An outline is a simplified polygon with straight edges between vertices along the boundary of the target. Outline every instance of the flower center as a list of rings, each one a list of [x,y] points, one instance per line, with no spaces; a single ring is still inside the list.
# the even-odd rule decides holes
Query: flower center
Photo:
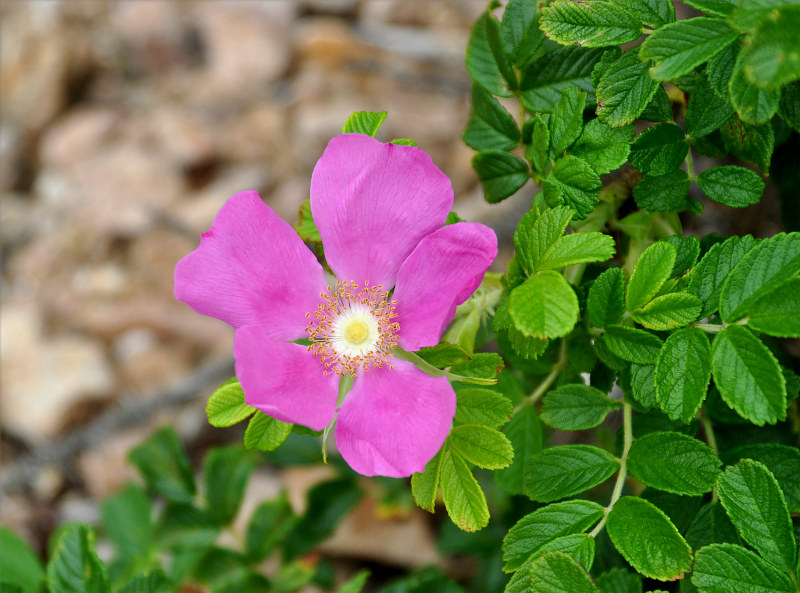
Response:
[[[340,375],[350,374],[355,375],[359,369],[366,370],[388,364],[393,355],[392,350],[397,344],[398,323],[392,321],[397,315],[395,311],[395,301],[388,300],[388,292],[382,290],[382,286],[370,286],[367,281],[362,288],[356,283],[338,281],[335,292],[329,287],[327,292],[320,295],[322,300],[315,311],[306,315],[311,321],[306,328],[312,344],[307,348],[324,364],[324,375],[330,370]]]

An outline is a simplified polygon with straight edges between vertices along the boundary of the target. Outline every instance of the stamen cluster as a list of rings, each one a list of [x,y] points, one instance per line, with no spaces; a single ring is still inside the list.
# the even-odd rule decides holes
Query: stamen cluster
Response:
[[[398,323],[391,320],[398,316],[395,310],[396,301],[388,299],[389,291],[384,291],[382,285],[370,285],[368,280],[362,288],[355,281],[337,281],[335,292],[329,286],[327,291],[320,294],[322,300],[314,311],[305,315],[311,321],[306,328],[311,342],[307,349],[325,366],[324,374],[331,370],[339,375],[356,375],[359,369],[381,368],[393,357],[392,351],[397,345]],[[353,342],[353,336],[359,336],[359,342]]]

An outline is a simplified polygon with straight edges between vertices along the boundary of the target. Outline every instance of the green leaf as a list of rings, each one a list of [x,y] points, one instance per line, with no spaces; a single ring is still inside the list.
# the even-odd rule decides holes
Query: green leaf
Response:
[[[513,412],[513,406],[510,400],[499,393],[488,389],[474,388],[456,390],[457,406],[454,418],[459,422],[467,424],[480,424],[491,427],[499,427],[510,420]]]
[[[485,496],[480,486],[462,457],[449,450],[443,454],[441,465],[441,482],[444,503],[449,516],[460,529],[471,532],[479,530],[487,525],[489,518],[489,513]]]
[[[790,512],[798,512],[800,508],[800,482],[797,478],[800,474],[800,451],[795,447],[774,443],[755,443],[738,447],[723,454],[723,460],[728,464],[732,464],[743,458],[753,459],[764,464],[777,480],[783,492]]]
[[[659,291],[664,283],[669,279],[677,257],[677,250],[673,245],[667,242],[661,241],[651,245],[639,256],[628,284],[626,295],[626,308],[630,311],[640,308],[649,302]]]
[[[720,295],[724,283],[730,272],[748,251],[757,244],[751,235],[743,237],[731,237],[721,243],[715,244],[702,258],[690,275],[688,290],[703,301],[704,305],[699,317],[704,318],[717,311],[720,301]]]
[[[617,4],[624,6],[627,10],[635,14],[641,22],[654,28],[660,27],[664,25],[675,21],[675,9],[672,2],[666,2],[662,0],[612,0]]]
[[[620,45],[638,39],[642,33],[641,21],[634,14],[617,4],[603,0],[586,0],[580,3],[574,3],[567,0],[558,0],[543,9],[539,27],[550,39],[562,45],[576,44],[585,47],[600,47]]]
[[[712,489],[722,464],[712,448],[696,439],[677,432],[654,432],[634,440],[628,455],[628,468],[632,475],[647,486],[680,495],[700,495]]]
[[[644,173],[652,175],[664,175],[673,171],[679,167],[687,155],[688,147],[684,133],[677,125],[670,123],[656,125],[645,130],[638,136],[631,146],[630,160],[634,167]]]
[[[625,285],[623,272],[621,268],[610,268],[598,276],[590,288],[587,299],[587,310],[591,323],[596,327],[604,327],[611,324],[616,324],[621,320],[624,313],[624,297]]]
[[[660,408],[673,420],[681,420],[687,423],[695,416],[707,393],[711,371],[711,346],[705,333],[700,330],[685,328],[675,332],[668,337],[657,357],[655,371],[655,388],[656,398]]]
[[[312,216],[310,205],[310,199],[306,199],[301,205],[298,211],[298,217],[293,227],[303,241],[321,243],[321,237]],[[220,389],[225,386],[224,384]]]
[[[560,237],[556,242],[544,255],[535,268],[539,270],[556,269],[580,263],[587,263],[605,261],[613,257],[615,250],[615,242],[613,237],[599,232],[575,233]]]
[[[555,158],[560,157],[569,146],[580,136],[583,126],[583,113],[586,103],[587,93],[575,87],[570,87],[564,91],[560,100],[554,107],[548,122],[548,126],[550,142],[550,154]]]
[[[192,469],[186,452],[173,428],[166,426],[161,428],[145,441],[130,451],[128,456],[130,461],[141,473],[148,487],[153,491],[169,500],[180,502],[190,502],[195,495],[195,484]]]
[[[42,564],[28,544],[6,527],[0,526],[0,563],[0,572],[2,576],[3,589],[9,585],[16,585],[24,593],[37,593],[42,590],[45,574]]]
[[[698,510],[687,530],[685,536],[688,543],[692,546],[693,550],[697,550],[706,545],[713,543],[739,543],[740,539],[734,527],[730,521],[721,504],[717,502],[712,502],[704,505]]]
[[[114,544],[118,553],[118,557],[127,561],[141,559],[146,553],[152,542],[155,531],[155,526],[151,517],[151,502],[142,488],[133,484],[128,484],[122,491],[104,501],[101,508],[104,527],[109,538]]]
[[[472,164],[482,184],[486,200],[490,203],[497,203],[510,196],[523,186],[529,177],[528,165],[520,158],[507,152],[488,151],[478,153],[473,157]]]
[[[726,17],[736,8],[736,0],[683,0],[685,4],[712,16]]]
[[[597,576],[596,580],[603,593],[642,593],[642,582],[640,576],[625,569],[620,567],[615,567]]]
[[[475,23],[472,29],[466,50],[466,68],[472,80],[492,95],[507,97],[511,96],[508,87],[508,82],[503,75],[509,75],[510,66],[507,62],[500,37],[500,25],[496,18],[487,9]]]
[[[248,522],[245,540],[245,547],[247,558],[252,561],[262,561],[269,557],[292,528],[297,519],[284,492],[279,497],[259,503]]]
[[[472,85],[472,108],[470,118],[463,136],[464,142],[476,151],[507,151],[516,147],[520,139],[520,132],[514,119],[497,101],[492,95],[477,84]]]
[[[278,448],[288,437],[292,429],[293,425],[273,418],[258,410],[249,423],[244,436],[244,444],[247,449],[256,449],[262,451],[272,451]]]
[[[800,233],[778,234],[762,241],[744,256],[728,276],[722,289],[720,297],[720,312],[724,321],[731,322],[746,314],[750,306],[763,296],[800,272]]]
[[[617,127],[631,123],[639,117],[653,98],[660,86],[656,81],[652,80],[649,74],[652,63],[644,60],[637,47],[624,53],[607,67],[603,73],[597,86],[597,115],[600,120],[610,126]]]
[[[411,139],[407,138],[398,138],[390,141],[390,143],[395,145],[402,146],[418,146],[417,142]]]
[[[512,445],[515,454],[511,464],[508,468],[495,472],[495,478],[499,486],[505,491],[511,494],[521,494],[523,490],[524,469],[531,457],[542,450],[542,432],[540,423],[533,406],[526,406],[517,412],[504,429],[505,433]]]
[[[727,468],[717,481],[717,493],[728,515],[742,538],[768,561],[791,571],[795,568],[797,547],[792,530],[792,522],[785,499],[776,479],[762,463],[748,459],[743,459],[735,466]]]
[[[104,565],[95,552],[95,538],[93,530],[87,525],[71,525],[62,531],[53,551],[50,561],[47,567],[47,579],[49,590],[55,593],[110,593],[110,588]]]
[[[233,520],[241,503],[250,476],[256,465],[255,459],[237,447],[218,447],[210,450],[204,459],[203,468],[206,504],[209,516],[221,525],[225,525]]]
[[[754,126],[741,121],[738,116],[733,116],[720,129],[720,133],[725,149],[744,161],[755,163],[764,174],[768,173],[775,142],[774,130],[770,121],[760,125]]]
[[[545,506],[523,517],[505,535],[502,546],[504,566],[503,572],[510,572],[520,569],[543,546],[559,537],[582,532],[596,523],[603,516],[603,507],[596,503],[584,500],[571,500]]]
[[[337,592],[338,593],[362,593],[363,589],[365,586],[370,575],[370,570],[366,569],[362,569],[354,576],[341,585]]]
[[[653,98],[638,118],[653,122],[666,122],[673,120],[673,112],[670,99],[663,87],[663,85],[659,85]]]
[[[226,427],[237,423],[253,414],[257,410],[245,403],[245,396],[241,386],[236,378],[232,378],[217,389],[209,399],[206,408],[209,423],[216,427]]]
[[[550,502],[583,492],[604,482],[619,468],[619,461],[605,450],[589,445],[565,445],[548,448],[532,458],[526,470],[524,481],[524,491],[531,499],[541,502]]]
[[[780,98],[780,89],[774,89],[760,88],[751,84],[747,78],[741,62],[745,51],[741,51],[734,66],[728,85],[728,89],[731,103],[739,116],[744,122],[755,125],[768,122],[777,111]]]
[[[698,550],[693,568],[692,581],[701,593],[795,593],[796,589],[789,576],[783,571],[761,558],[753,552],[738,545],[723,543],[721,544],[712,544]]]
[[[729,84],[742,44],[738,39],[737,41],[730,45],[710,59],[706,65],[703,73],[707,77],[710,87],[717,96],[726,103],[730,103]]]
[[[540,175],[545,175],[549,160],[550,140],[550,135],[547,124],[538,113],[526,123],[526,131],[530,125],[531,139],[525,150],[525,156],[531,163],[534,170]]]
[[[685,293],[670,293],[657,297],[641,308],[631,312],[632,319],[649,329],[661,331],[669,330],[684,326],[697,319],[702,307],[702,301],[693,295]]]
[[[594,171],[589,163],[575,156],[567,155],[557,161],[550,175],[543,180],[542,187],[544,196],[551,205],[560,204],[565,204],[577,211],[573,217],[576,220],[584,219],[593,211],[598,202],[598,196],[602,186],[599,176]]]
[[[591,74],[592,70],[603,54],[604,50],[600,48],[586,48],[574,46],[559,47],[535,60],[524,74],[521,85],[521,99],[525,108],[532,112],[550,112],[555,104],[560,100],[562,91],[569,87],[576,86],[582,90],[592,93]]]
[[[609,398],[602,392],[596,388],[581,384],[568,384],[557,388],[546,395],[543,400],[541,412],[541,420],[547,425],[560,430],[584,430],[595,427],[602,423],[608,413],[613,410],[621,407],[621,403]]]
[[[559,241],[574,213],[573,209],[560,206],[545,210],[539,214],[536,210],[532,210],[524,215],[514,235],[514,241],[518,259],[527,273],[531,274],[539,269],[541,261],[547,259],[551,248]]]
[[[495,353],[475,353],[469,362],[451,367],[451,373],[465,377],[494,378],[502,369],[504,365],[502,357]]]
[[[455,365],[467,363],[472,358],[465,350],[456,344],[441,342],[435,346],[429,347],[423,347],[414,353],[433,366],[440,369],[446,368]]]
[[[612,128],[596,118],[589,121],[584,127],[580,136],[571,149],[569,153],[586,161],[598,175],[608,174],[624,165],[630,152],[630,141],[634,132],[634,127],[630,125],[617,128]]]
[[[585,569],[566,553],[559,551],[553,551],[542,555],[533,561],[531,572],[531,593],[600,593],[599,589],[595,586]]]
[[[350,115],[345,122],[342,128],[342,133],[357,133],[375,137],[379,129],[387,116],[387,111],[378,112],[358,111]]]
[[[676,247],[677,253],[676,262],[671,274],[672,277],[677,277],[682,275],[694,266],[700,253],[700,243],[696,237],[692,236],[684,237],[680,235],[674,235],[665,239]]]
[[[646,331],[625,326],[612,324],[606,327],[605,336],[606,344],[613,354],[626,361],[641,364],[654,364],[662,347],[663,343],[657,336]]]
[[[786,85],[782,90],[781,99],[779,105],[779,114],[784,121],[796,132],[800,132],[800,81]]]
[[[544,339],[562,337],[568,334],[577,323],[579,310],[577,297],[574,291],[561,274],[551,271],[544,271],[533,276],[512,291],[510,296],[509,313],[514,324],[525,336]]]
[[[715,383],[723,400],[741,416],[760,427],[765,423],[773,424],[786,417],[786,395],[785,380],[776,359],[765,345],[745,327],[731,325],[716,335],[712,348],[712,371]]]
[[[778,8],[767,17],[759,21],[750,35],[742,52],[742,68],[749,82],[758,87],[777,88],[800,78],[800,52],[798,48],[798,31],[800,31],[800,6],[783,6]]]
[[[510,0],[505,9],[501,26],[501,31],[506,50],[513,64],[523,71],[527,69],[531,62],[536,51],[541,45],[544,39],[544,35],[537,26],[540,13],[536,6],[525,0]]]
[[[504,434],[494,428],[477,424],[466,424],[457,426],[452,429],[448,438],[452,450],[462,456],[468,461],[473,464],[486,469],[500,469],[508,467],[514,455],[514,451],[510,442]]]
[[[643,499],[630,496],[623,496],[614,505],[608,516],[606,529],[616,548],[629,563],[641,574],[647,577],[664,581],[678,578],[691,567],[692,560],[691,549],[667,516],[653,504]]]
[[[692,71],[695,67],[708,60],[738,39],[738,33],[722,20],[705,17],[698,17],[682,20],[663,26],[652,33],[641,45],[640,55],[643,60],[652,58],[657,64],[651,71],[651,75],[655,80],[664,81],[674,80]]]
[[[734,112],[729,102],[718,96],[712,89],[705,75],[701,74],[697,79],[690,97],[686,113],[686,133],[691,138],[699,138],[707,135],[717,129],[730,119]]]
[[[800,337],[800,278],[795,277],[759,299],[748,309],[748,326],[755,331],[778,337]]]
[[[686,172],[680,168],[667,174],[658,176],[645,175],[633,189],[633,196],[638,207],[651,212],[661,212],[682,209],[686,204],[686,198],[691,185],[691,181]]]
[[[657,406],[656,388],[654,379],[655,375],[655,365],[651,364],[644,365],[635,363],[632,363],[630,367],[631,379],[631,394],[633,399],[642,406],[649,409]]]
[[[765,185],[760,176],[752,170],[737,165],[725,165],[711,168],[704,171],[700,174],[697,180],[702,191],[710,198],[719,203],[733,207],[744,207],[758,203],[765,189]]]
[[[555,551],[562,552],[570,556],[588,571],[591,567],[594,560],[595,546],[593,537],[583,532],[559,537],[545,544],[538,549],[536,553],[537,556]]]
[[[174,589],[172,584],[161,569],[153,569],[153,570],[137,575],[127,583],[120,591],[120,593],[171,593]]]
[[[411,478],[411,482],[412,494],[417,505],[429,512],[433,513],[435,509],[436,496],[439,489],[442,459],[444,452],[444,446],[426,465],[423,471],[414,473]]]

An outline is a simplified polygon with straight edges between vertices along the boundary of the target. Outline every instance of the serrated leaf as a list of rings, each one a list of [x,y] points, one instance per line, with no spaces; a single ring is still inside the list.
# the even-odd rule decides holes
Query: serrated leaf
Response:
[[[664,283],[669,279],[677,257],[677,252],[674,246],[664,241],[652,244],[639,256],[628,284],[626,295],[626,308],[630,311],[640,308],[649,302],[658,292]]]
[[[244,444],[246,448],[264,451],[272,451],[279,447],[286,439],[290,433],[293,425],[273,418],[258,410],[249,423],[244,436]]]
[[[768,122],[777,111],[780,98],[780,93],[779,89],[760,88],[751,84],[747,78],[742,64],[743,50],[738,56],[728,83],[728,90],[731,103],[739,116],[744,122],[755,125]]]
[[[663,87],[663,85],[659,85],[653,98],[638,118],[646,121],[657,122],[666,122],[673,120],[673,114],[672,105],[669,97]]]
[[[484,493],[463,458],[448,450],[443,454],[440,477],[444,503],[448,514],[456,525],[464,531],[476,531],[485,527],[489,519],[489,513]]]
[[[729,16],[736,6],[736,0],[683,0],[685,4],[686,4],[709,15],[723,17]]]
[[[624,53],[607,67],[601,76],[596,91],[598,107],[597,116],[603,122],[613,127],[617,127],[631,123],[639,117],[653,98],[660,85],[650,77],[649,73],[652,63],[644,60],[637,47]]]
[[[548,257],[551,249],[562,236],[574,212],[569,208],[560,206],[544,210],[540,215],[536,210],[532,210],[524,215],[515,233],[514,240],[518,258],[524,269],[530,274],[539,269],[540,262]]]
[[[587,93],[572,86],[564,91],[560,100],[554,107],[552,114],[548,121],[548,126],[550,142],[550,153],[554,158],[558,157],[579,137],[583,127],[583,113],[586,103]]]
[[[694,496],[680,495],[675,494],[653,488],[646,488],[641,494],[642,498],[652,503],[666,514],[673,523],[678,531],[682,533],[687,529],[700,508],[704,497],[701,495]]]
[[[411,139],[407,138],[398,138],[390,141],[391,144],[402,146],[418,146],[417,142]]]
[[[665,175],[655,176],[646,174],[633,189],[633,196],[638,207],[651,212],[661,212],[682,209],[686,204],[686,200],[691,183],[686,172],[680,168]]]
[[[786,417],[786,397],[785,380],[776,359],[765,345],[748,330],[743,327],[731,325],[716,335],[712,347],[712,373],[723,400],[742,417],[759,426],[768,423],[772,424]]]
[[[717,97],[727,103],[731,102],[728,88],[729,82],[738,56],[742,46],[741,41],[737,40],[710,59],[706,65],[703,73],[707,77],[710,87]]]
[[[511,572],[519,569],[544,545],[559,537],[582,532],[596,523],[603,516],[603,507],[596,503],[584,500],[571,500],[545,506],[523,517],[505,535],[502,546],[504,566],[503,572]]]
[[[575,156],[567,155],[557,161],[551,173],[543,180],[542,187],[544,195],[550,205],[564,204],[572,208],[576,211],[573,217],[577,221],[586,218],[594,209],[598,202],[598,196],[602,186],[599,176],[594,171],[589,163]]]
[[[513,326],[508,329],[508,341],[516,355],[526,360],[536,360],[546,351],[550,342],[548,339],[531,338],[525,336]]]
[[[796,588],[787,574],[749,550],[737,545],[723,543],[721,544],[712,544],[698,550],[693,568],[692,581],[701,593],[795,593]]]
[[[444,446],[426,465],[423,472],[417,472],[412,475],[411,480],[411,488],[414,499],[418,506],[427,511],[433,513],[435,509],[436,496],[439,489],[442,459],[444,454]]]
[[[357,133],[375,137],[380,127],[387,116],[387,111],[376,112],[362,111],[358,111],[350,115],[345,122],[342,128],[342,133]]]
[[[647,331],[620,325],[613,324],[607,326],[604,336],[606,344],[613,354],[626,361],[641,364],[654,364],[662,347],[663,343],[657,336]]]
[[[303,241],[321,243],[321,237],[312,216],[310,204],[310,199],[306,199],[301,205],[298,210],[298,217],[293,227]]]
[[[797,546],[792,530],[792,522],[785,499],[776,479],[762,463],[748,459],[744,459],[734,466],[727,468],[717,480],[717,493],[730,519],[743,539],[768,561],[791,571],[795,568]]]
[[[525,184],[529,177],[528,165],[520,158],[507,152],[494,151],[478,152],[473,158],[472,164],[482,184],[486,201],[490,203],[497,203],[513,194]]]
[[[682,275],[694,266],[700,253],[700,243],[696,237],[692,236],[684,237],[680,235],[673,235],[665,240],[676,247],[677,253],[676,262],[671,274],[673,278]]]
[[[469,361],[471,357],[465,350],[456,344],[443,342],[431,347],[423,347],[414,353],[433,366],[440,369],[446,368],[458,364],[463,364]]]
[[[67,527],[62,531],[53,551],[52,556],[47,566],[47,579],[49,590],[58,593],[110,593],[110,588],[104,565],[95,552],[95,539],[93,529],[87,525],[73,525]]]
[[[494,378],[501,371],[504,366],[503,359],[497,353],[491,352],[486,353],[474,353],[470,361],[466,363],[451,366],[451,373],[465,377]]]
[[[643,364],[631,363],[630,370],[631,393],[633,400],[645,408],[649,409],[657,406],[656,389],[654,380],[655,372],[655,365],[651,364]]]
[[[501,28],[502,37],[511,62],[524,72],[529,65],[536,51],[541,45],[545,37],[538,27],[538,21],[540,14],[538,7],[525,0],[510,0],[504,10]]]
[[[279,497],[269,500],[260,503],[253,512],[249,520],[245,537],[245,549],[247,557],[252,561],[262,561],[269,557],[292,527],[297,519],[284,492]]]
[[[685,158],[688,151],[688,146],[684,133],[677,125],[670,123],[665,123],[654,126],[643,131],[631,145],[630,160],[634,167],[644,173],[652,175],[664,175],[673,171],[678,168]]]
[[[520,138],[520,132],[514,119],[497,101],[492,95],[477,84],[472,85],[472,107],[469,121],[463,136],[464,142],[476,151],[507,151],[516,147]]]
[[[603,593],[642,593],[642,581],[640,576],[621,567],[615,567],[597,576],[596,580]]]
[[[749,36],[745,47],[742,52],[742,67],[748,80],[757,87],[768,88],[777,88],[800,78],[800,51],[798,51],[798,31],[800,31],[800,6],[781,6],[759,21]]]
[[[627,10],[635,14],[641,22],[654,28],[656,28],[675,21],[675,9],[672,1],[654,0],[612,0],[617,4],[624,6]]]
[[[134,560],[139,556],[145,555],[151,543],[155,532],[155,528],[151,515],[151,501],[142,488],[133,484],[128,484],[122,491],[107,499],[103,503],[101,509],[104,527],[108,536],[116,547],[119,559]]]
[[[755,246],[756,242],[751,235],[741,237],[731,237],[721,243],[716,244],[705,254],[692,272],[689,281],[688,291],[701,299],[704,304],[700,317],[705,318],[719,309],[720,295],[723,285],[729,273],[739,262],[746,253]]]
[[[559,537],[541,546],[536,553],[537,556],[555,551],[563,552],[571,557],[587,570],[591,569],[594,560],[595,546],[593,537],[583,532]]]
[[[530,142],[526,147],[525,152],[525,157],[530,161],[533,168],[539,175],[544,175],[549,161],[550,139],[550,135],[547,124],[538,113],[525,124],[530,126],[530,131],[531,135]]]
[[[466,49],[466,68],[472,80],[492,95],[507,97],[512,95],[508,89],[508,81],[504,79],[504,74],[508,74],[510,69],[505,56],[500,38],[500,25],[496,18],[488,10],[474,23]]]
[[[144,442],[130,451],[128,455],[130,461],[140,472],[149,488],[153,491],[169,500],[180,502],[190,502],[195,495],[195,484],[192,469],[187,454],[174,429],[170,427],[162,427]]]
[[[575,46],[567,47],[559,47],[537,59],[527,68],[521,83],[521,100],[526,109],[532,112],[550,112],[555,104],[560,100],[562,91],[568,87],[575,86],[587,92],[593,92],[594,88],[591,83],[591,72],[605,50],[599,48],[586,48]]]
[[[678,432],[654,432],[634,440],[627,459],[628,468],[632,475],[647,486],[680,495],[700,495],[711,490],[719,473],[722,464],[712,448],[696,439]]]
[[[553,551],[542,555],[533,562],[531,570],[531,593],[600,593],[600,590],[596,587],[586,571],[577,561],[567,554],[560,551]]]
[[[19,591],[23,593],[39,593],[44,583],[45,571],[40,560],[26,542],[5,526],[0,526],[0,549],[2,553],[0,557],[0,572],[2,576],[2,586],[5,591],[5,587],[17,586]]]
[[[667,516],[653,504],[643,499],[625,495],[616,502],[608,516],[606,529],[616,548],[629,563],[641,574],[647,577],[664,581],[678,578],[691,567],[692,560],[691,549]]]
[[[509,313],[515,327],[527,337],[543,338],[555,338],[567,335],[577,323],[579,310],[577,298],[574,291],[561,274],[551,271],[544,271],[531,277],[511,292],[509,306]]]
[[[172,584],[161,569],[153,569],[153,570],[137,575],[126,583],[125,586],[120,589],[119,593],[171,593],[174,589]]]
[[[685,328],[675,332],[668,337],[657,358],[655,370],[655,387],[656,399],[661,410],[673,420],[681,420],[688,423],[695,416],[707,393],[711,372],[711,347],[708,339],[703,331]]]
[[[719,130],[725,149],[742,160],[754,163],[764,174],[768,173],[775,142],[774,130],[771,121],[760,125],[749,125],[734,115]]]
[[[795,447],[774,443],[755,443],[738,447],[723,454],[723,460],[728,464],[732,464],[743,458],[753,459],[764,464],[774,476],[778,482],[782,490],[790,512],[797,512],[800,508],[800,482],[797,478],[800,474],[800,451]]]
[[[697,512],[687,530],[685,536],[687,541],[695,551],[706,545],[713,543],[737,543],[741,541],[734,527],[730,521],[721,504],[717,502],[711,502],[702,506]]]
[[[748,326],[755,331],[778,337],[800,337],[800,278],[795,277],[759,299],[748,309]]]
[[[236,378],[232,378],[217,389],[209,399],[206,408],[207,417],[211,425],[217,427],[227,427],[247,418],[257,410],[245,403],[245,396],[241,386]]]
[[[710,198],[719,203],[733,207],[744,207],[758,203],[765,189],[765,185],[760,176],[753,171],[740,166],[732,165],[725,165],[707,169],[699,175],[697,181],[702,191]]]
[[[706,78],[706,74],[701,74],[698,78],[689,100],[686,113],[686,134],[693,139],[705,136],[717,129],[730,119],[734,112],[733,107],[714,92]]]
[[[649,329],[664,331],[682,327],[697,319],[702,307],[702,303],[699,298],[687,293],[670,293],[657,297],[641,308],[631,312],[632,319]]]
[[[242,500],[247,483],[256,464],[255,459],[237,447],[218,447],[209,451],[204,460],[203,469],[206,502],[209,515],[214,521],[222,525],[229,523],[235,517]]]
[[[720,312],[724,321],[731,322],[746,314],[750,306],[757,300],[800,272],[800,233],[780,233],[768,239],[763,240],[754,248],[747,252],[728,276],[722,288],[720,299]]]
[[[540,423],[533,406],[526,406],[517,412],[504,429],[505,433],[512,445],[515,454],[511,464],[508,468],[495,472],[495,478],[498,484],[502,489],[510,494],[522,494],[523,487],[524,468],[532,456],[542,450],[542,432]]]
[[[600,484],[609,478],[619,467],[619,461],[605,450],[589,445],[563,445],[546,449],[531,459],[524,478],[524,491],[531,499],[541,502],[550,502],[583,492]]]
[[[570,150],[570,154],[583,159],[591,166],[598,175],[608,174],[625,164],[630,152],[630,141],[633,136],[634,127],[630,125],[617,128],[612,128],[596,118],[589,121],[584,127],[580,136]]]
[[[695,67],[708,60],[739,38],[738,33],[722,20],[705,17],[697,17],[678,21],[664,26],[653,32],[641,45],[640,55],[643,60],[652,58],[657,64],[651,71],[651,75],[655,80],[664,81],[674,80],[692,71]]]
[[[616,324],[621,320],[625,310],[624,301],[625,282],[622,268],[610,268],[598,276],[590,288],[587,299],[587,310],[591,323],[596,327],[604,327],[611,324]]]
[[[642,33],[641,23],[635,15],[621,6],[605,0],[586,0],[580,3],[574,3],[567,0],[558,0],[543,9],[539,27],[550,39],[562,45],[575,44],[586,47],[600,47],[620,45],[638,39]]]
[[[615,242],[612,236],[597,232],[583,232],[570,234],[560,237],[539,262],[535,269],[539,270],[556,269],[580,263],[602,262],[610,259],[615,254]]]
[[[581,384],[566,384],[546,394],[543,400],[541,412],[541,420],[547,425],[560,430],[584,430],[595,427],[602,423],[608,413],[613,410],[621,407],[621,403],[611,399],[605,394],[596,388]]]
[[[472,388],[456,390],[457,404],[455,419],[459,422],[470,424],[480,424],[492,427],[498,427],[509,421],[513,412],[513,406],[510,400],[499,393],[488,389]]]
[[[473,464],[486,469],[501,469],[509,466],[514,455],[512,445],[505,435],[494,428],[477,424],[466,424],[457,426],[452,429],[448,438],[450,443],[451,449]]]

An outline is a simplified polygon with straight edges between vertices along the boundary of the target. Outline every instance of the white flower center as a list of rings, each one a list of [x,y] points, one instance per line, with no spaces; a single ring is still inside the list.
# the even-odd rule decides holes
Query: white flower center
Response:
[[[375,350],[380,337],[378,321],[367,306],[360,304],[354,304],[342,311],[334,321],[330,341],[333,348],[339,355],[350,356],[363,356]]]

